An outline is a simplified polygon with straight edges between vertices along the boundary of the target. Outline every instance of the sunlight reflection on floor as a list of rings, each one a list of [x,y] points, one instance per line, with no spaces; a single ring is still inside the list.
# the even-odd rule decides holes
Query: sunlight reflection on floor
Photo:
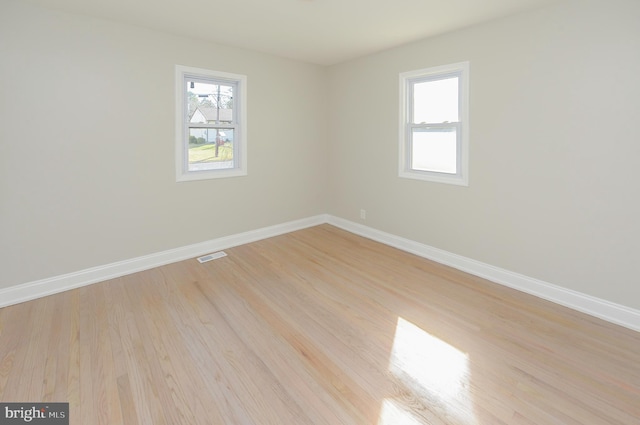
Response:
[[[454,347],[431,335],[407,320],[398,317],[394,341],[390,358],[389,370],[397,387],[397,393],[383,401],[378,425],[416,425],[428,423],[437,418],[446,423],[453,422],[466,425],[476,425],[473,413],[469,391],[469,371],[468,356]]]
[[[380,415],[378,425],[422,425],[424,422],[419,421],[409,412],[404,409],[397,403],[389,399],[385,399],[382,406]]]

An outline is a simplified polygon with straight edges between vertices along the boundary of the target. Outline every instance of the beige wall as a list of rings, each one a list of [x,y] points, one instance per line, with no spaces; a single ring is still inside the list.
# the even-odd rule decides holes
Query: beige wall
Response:
[[[546,9],[498,21],[325,68],[108,22],[48,11],[5,1],[0,7],[0,288],[28,282],[327,212],[357,222],[360,208],[368,210],[365,225],[632,308],[640,308],[637,259],[640,255],[640,180],[637,174],[640,167],[640,3],[634,0],[569,0]],[[471,152],[469,188],[397,178],[398,72],[466,60],[471,64]],[[227,180],[175,183],[173,151],[173,64],[181,64],[249,75],[249,176]]]
[[[640,252],[640,1],[565,1],[556,6],[408,45],[332,67],[329,72],[331,137],[329,187],[331,193],[328,213],[358,222],[360,208],[367,209],[367,219],[363,224],[499,267],[631,307],[640,308],[640,280],[637,266]],[[398,178],[398,72],[469,60],[471,82],[470,187],[460,187]]]
[[[4,1],[0,5],[0,288],[158,252],[326,212],[326,169],[324,128],[326,69],[315,66],[99,20],[64,14]],[[249,153],[248,176],[231,179],[176,183],[174,160],[174,68],[175,63],[248,75]]]

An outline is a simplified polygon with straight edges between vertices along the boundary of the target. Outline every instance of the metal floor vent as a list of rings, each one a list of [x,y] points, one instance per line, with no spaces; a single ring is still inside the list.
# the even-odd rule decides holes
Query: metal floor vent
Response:
[[[227,256],[227,254],[223,251],[219,251],[197,258],[197,259],[200,263],[204,263],[212,260],[221,258]]]

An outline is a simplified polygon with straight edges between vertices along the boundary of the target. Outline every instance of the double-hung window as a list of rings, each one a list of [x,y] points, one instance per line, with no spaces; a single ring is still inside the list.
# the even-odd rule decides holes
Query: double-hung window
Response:
[[[468,62],[454,64],[408,72],[400,73],[400,136],[399,177],[410,178],[468,186],[468,163],[469,159],[468,136],[468,82],[469,66]]]
[[[246,91],[247,87],[246,76],[241,75],[176,65],[176,181],[183,181],[246,175],[247,150],[246,145]]]

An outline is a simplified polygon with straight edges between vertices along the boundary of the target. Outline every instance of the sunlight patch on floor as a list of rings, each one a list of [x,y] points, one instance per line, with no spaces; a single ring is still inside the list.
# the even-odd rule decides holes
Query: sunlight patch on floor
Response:
[[[394,382],[395,394],[391,397],[384,400],[381,409],[378,425],[404,424],[409,425],[430,423],[431,419],[438,418],[444,422],[453,420],[457,423],[468,425],[476,425],[469,390],[469,362],[468,355],[399,316],[397,324],[394,341],[390,358],[389,371]]]
[[[390,399],[384,399],[379,418],[378,425],[422,425],[424,423],[416,419],[412,413],[404,409],[401,403],[398,403]]]

